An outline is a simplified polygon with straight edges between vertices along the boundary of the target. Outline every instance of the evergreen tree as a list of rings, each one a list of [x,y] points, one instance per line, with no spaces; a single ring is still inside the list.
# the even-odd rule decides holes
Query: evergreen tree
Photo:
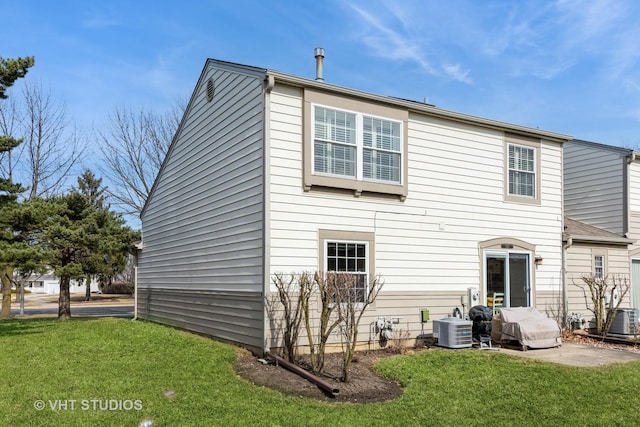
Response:
[[[26,254],[26,250],[24,237],[16,236],[12,223],[13,211],[18,208],[17,198],[20,193],[27,190],[20,185],[12,182],[11,177],[0,177],[0,281],[2,285],[2,308],[0,312],[0,319],[10,318],[11,305],[11,285],[15,264],[14,257],[19,253]],[[34,57],[7,59],[0,57],[0,100],[7,98],[6,91],[16,80],[25,76],[27,72],[34,64]],[[9,152],[23,141],[10,135],[0,135],[0,153]]]
[[[55,203],[60,207],[60,211],[53,215],[45,233],[46,246],[53,252],[49,263],[60,280],[59,319],[70,319],[70,298],[69,289],[71,280],[86,280],[88,287],[93,276],[103,280],[109,280],[124,270],[129,246],[136,238],[136,234],[127,226],[122,218],[105,207],[103,196],[104,190],[101,186],[101,180],[96,178],[89,170],[78,179],[79,187],[68,194],[55,199]]]
[[[51,200],[57,208],[58,212],[51,217],[44,234],[45,244],[51,255],[49,263],[54,272],[60,279],[59,306],[58,318],[63,320],[71,317],[70,306],[70,283],[72,279],[79,280],[83,279],[83,269],[81,261],[83,254],[88,252],[90,247],[96,244],[93,233],[91,233],[92,226],[89,205],[87,201],[80,193],[74,191],[68,194]]]
[[[97,178],[90,169],[86,169],[78,179],[78,191],[87,199],[89,206],[97,211],[103,210],[105,206],[104,193],[106,189],[102,187],[102,179]],[[85,274],[85,281],[86,287],[85,300],[88,301],[91,299],[91,284],[92,280],[100,275],[106,267],[99,250],[97,250],[91,253],[87,253],[83,260],[83,266]],[[100,223],[101,217],[96,218]],[[98,229],[102,228],[98,223]]]

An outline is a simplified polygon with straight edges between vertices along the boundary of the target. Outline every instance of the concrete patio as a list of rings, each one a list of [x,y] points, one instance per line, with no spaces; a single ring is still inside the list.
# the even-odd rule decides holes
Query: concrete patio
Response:
[[[544,349],[531,349],[524,351],[506,348],[499,348],[499,352],[514,356],[528,358],[542,361],[582,367],[590,367],[603,366],[618,363],[625,363],[640,360],[640,353],[617,349],[602,348],[582,344],[568,343],[563,343],[560,347]]]

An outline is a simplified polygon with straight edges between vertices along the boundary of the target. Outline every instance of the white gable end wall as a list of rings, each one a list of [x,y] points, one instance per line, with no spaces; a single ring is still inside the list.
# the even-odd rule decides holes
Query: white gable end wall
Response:
[[[543,141],[541,145],[541,205],[504,202],[504,161],[505,145],[504,132],[417,114],[410,114],[407,124],[408,138],[408,196],[404,202],[397,197],[366,195],[354,197],[353,193],[327,191],[314,188],[305,193],[302,184],[302,92],[298,89],[277,85],[271,94],[270,117],[269,202],[270,274],[320,270],[318,247],[319,230],[330,230],[372,233],[375,237],[375,273],[384,276],[384,294],[371,315],[400,316],[413,322],[409,328],[415,331],[419,307],[433,307],[435,299],[447,294],[446,310],[452,309],[469,287],[480,287],[481,281],[479,242],[501,237],[520,239],[535,246],[535,255],[544,258],[534,273],[539,306],[543,305],[545,295],[559,292],[561,280],[562,152],[560,144]],[[396,303],[385,303],[384,298],[397,298]],[[410,301],[399,302],[404,294]]]

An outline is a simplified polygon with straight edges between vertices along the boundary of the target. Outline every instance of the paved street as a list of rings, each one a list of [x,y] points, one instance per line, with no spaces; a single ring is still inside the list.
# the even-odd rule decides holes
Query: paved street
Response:
[[[128,295],[94,295],[92,301],[84,301],[84,294],[73,294],[71,297],[71,312],[72,316],[85,317],[116,317],[133,318],[133,297]],[[56,317],[58,312],[58,295],[28,294],[25,297],[24,315],[27,316],[47,317],[52,316]],[[12,308],[11,312],[12,316],[20,316],[20,304],[17,302],[12,302]]]

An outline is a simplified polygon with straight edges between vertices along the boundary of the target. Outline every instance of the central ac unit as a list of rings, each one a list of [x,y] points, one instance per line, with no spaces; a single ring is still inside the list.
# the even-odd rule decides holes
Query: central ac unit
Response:
[[[472,328],[473,322],[455,317],[449,317],[442,319],[433,321],[433,328],[434,338],[438,339],[437,344],[438,346],[450,348],[457,348],[472,347]]]
[[[640,310],[636,308],[619,308],[609,330],[609,334],[614,335],[638,335],[638,323],[640,316]]]

